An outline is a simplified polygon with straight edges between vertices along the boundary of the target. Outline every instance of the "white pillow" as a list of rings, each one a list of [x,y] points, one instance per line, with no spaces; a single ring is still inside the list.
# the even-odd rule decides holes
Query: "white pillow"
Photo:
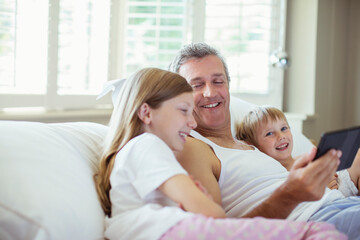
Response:
[[[247,113],[256,107],[257,105],[249,103],[234,96],[231,96],[230,99],[231,124],[232,132],[235,137],[235,124],[243,119]],[[314,146],[309,139],[305,137],[302,133],[295,129],[292,129],[293,141],[294,142],[293,146],[292,156],[295,157],[305,153],[308,153]]]
[[[30,122],[0,121],[0,239],[82,239],[86,240],[93,239],[103,239],[104,221],[104,215],[98,199],[93,180],[93,174],[101,152],[101,146],[107,130],[106,126],[94,123],[65,123],[49,124]]]

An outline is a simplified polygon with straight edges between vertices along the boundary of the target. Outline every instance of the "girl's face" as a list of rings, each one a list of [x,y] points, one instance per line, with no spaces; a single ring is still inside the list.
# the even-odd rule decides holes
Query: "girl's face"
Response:
[[[173,151],[182,151],[185,142],[186,136],[188,136],[191,130],[197,126],[195,119],[194,121],[193,113],[194,103],[192,93],[184,93],[177,96],[162,103],[158,109],[149,109],[149,117],[150,121],[146,128],[146,132],[150,132],[156,135],[162,139]]]
[[[264,120],[256,132],[256,137],[258,145],[258,149],[263,152],[277,160],[281,162],[288,160],[291,156],[293,145],[293,140],[291,132],[289,127],[286,121],[282,119],[280,119],[273,121],[269,120],[266,124]]]

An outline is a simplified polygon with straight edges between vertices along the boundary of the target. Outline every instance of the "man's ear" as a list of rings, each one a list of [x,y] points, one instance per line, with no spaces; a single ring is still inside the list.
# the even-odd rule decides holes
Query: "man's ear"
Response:
[[[148,125],[150,124],[152,119],[151,116],[152,116],[150,112],[151,112],[151,108],[150,107],[147,103],[143,103],[140,107],[137,113],[137,114],[139,118],[144,124]]]

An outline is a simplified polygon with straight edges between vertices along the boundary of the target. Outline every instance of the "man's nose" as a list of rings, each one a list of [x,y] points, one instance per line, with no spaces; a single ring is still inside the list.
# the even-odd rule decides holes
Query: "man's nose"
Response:
[[[213,96],[215,92],[213,88],[210,84],[206,84],[205,88],[204,89],[203,96],[206,97],[211,97]]]

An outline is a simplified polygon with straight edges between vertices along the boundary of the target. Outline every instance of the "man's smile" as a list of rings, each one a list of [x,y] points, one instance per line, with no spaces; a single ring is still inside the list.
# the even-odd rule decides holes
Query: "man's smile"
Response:
[[[214,103],[201,106],[204,108],[213,108],[218,106],[221,104],[218,102],[216,103]]]

